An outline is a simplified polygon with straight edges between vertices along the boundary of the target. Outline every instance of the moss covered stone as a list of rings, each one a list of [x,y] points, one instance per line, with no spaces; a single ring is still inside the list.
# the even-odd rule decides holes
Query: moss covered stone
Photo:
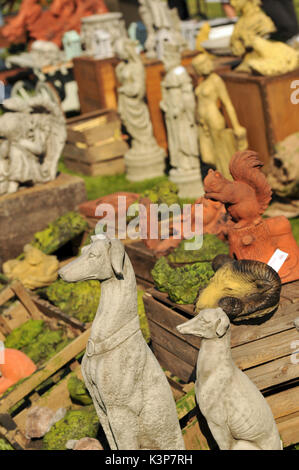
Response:
[[[86,437],[96,438],[99,427],[99,420],[93,405],[84,407],[79,410],[72,410],[67,412],[64,418],[53,425],[48,433],[43,437],[43,450],[66,450],[66,443],[70,440],[77,440]]]
[[[70,212],[62,216],[52,223],[44,230],[35,234],[32,245],[39,249],[46,254],[50,254],[54,252],[87,229],[88,225],[86,220],[79,214],[75,212]]]
[[[43,320],[29,320],[11,332],[7,337],[5,343],[5,347],[20,350],[23,352],[37,365],[44,363],[65,347],[69,342],[63,329],[52,331]]]
[[[176,268],[172,268],[168,263],[166,258],[162,257],[157,262],[151,273],[156,286],[160,291],[168,293],[170,299],[177,304],[194,304],[199,289],[205,287],[214,274],[212,267],[210,262],[204,262],[191,264]]]
[[[8,441],[2,438],[0,438],[0,451],[5,450],[14,450],[14,448],[10,445]]]
[[[168,260],[172,263],[188,263],[193,262],[212,261],[217,255],[222,254],[229,254],[229,246],[214,235],[210,234],[204,234],[203,239],[203,244],[200,250],[188,250],[188,245],[195,240],[183,240],[177,248],[168,256]]]
[[[73,374],[68,381],[67,387],[71,398],[75,403],[79,403],[83,405],[88,405],[92,404],[92,400],[86,387],[83,381],[78,378],[75,374]]]
[[[42,331],[44,327],[44,320],[29,320],[23,324],[19,327],[14,329],[7,337],[5,343],[5,347],[19,350],[31,344],[38,336]]]
[[[147,190],[143,192],[142,197],[146,197],[150,199],[152,203],[157,204],[161,204],[163,203],[169,206],[173,204],[179,204],[178,190],[177,186],[173,183],[168,180],[157,184],[151,189]]]
[[[87,281],[82,281],[74,283],[68,283],[60,279],[47,288],[47,296],[50,301],[51,302],[65,313],[78,319],[82,322],[92,322],[95,316],[99,304],[101,288],[100,287],[100,282],[95,280]]]

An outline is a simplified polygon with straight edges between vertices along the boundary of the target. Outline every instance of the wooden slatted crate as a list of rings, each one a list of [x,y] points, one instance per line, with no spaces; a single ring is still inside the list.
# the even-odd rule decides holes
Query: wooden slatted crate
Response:
[[[299,341],[299,334],[293,323],[299,315],[299,281],[283,285],[280,306],[271,319],[260,325],[232,325],[232,354],[236,363],[258,387],[266,397],[271,407],[285,446],[299,442],[299,364],[293,360],[295,350],[291,348]],[[155,289],[149,289],[144,296],[144,302],[150,329],[153,350],[162,367],[168,370],[186,383],[195,380],[196,363],[201,340],[193,336],[185,336],[178,333],[176,326],[186,321],[194,316],[192,305],[177,305],[170,301],[166,294],[160,292]]]
[[[128,149],[127,143],[125,142],[121,133],[121,122],[116,111],[108,109],[92,112],[68,120],[67,125],[67,141],[64,150],[64,161],[67,167],[74,171],[78,171],[84,174],[93,176],[98,175],[110,175],[118,173],[123,173],[125,170],[124,155]]]
[[[52,330],[64,329],[68,338],[72,341],[45,364],[38,367],[37,371],[20,383],[16,384],[9,393],[7,392],[0,396],[0,413],[6,413],[21,400],[32,391],[40,384],[67,363],[77,354],[84,350],[86,344],[90,333],[86,325],[74,318],[68,316],[46,301],[42,300],[35,296],[30,295],[19,281],[15,281],[0,292],[0,305],[2,305],[16,296],[19,299],[20,303],[4,311],[0,316],[0,340],[5,341],[6,336],[12,331],[30,319],[43,320]]]

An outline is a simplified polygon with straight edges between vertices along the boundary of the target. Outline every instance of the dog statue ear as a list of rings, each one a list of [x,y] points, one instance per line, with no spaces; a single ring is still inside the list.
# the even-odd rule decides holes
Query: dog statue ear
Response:
[[[124,278],[123,274],[125,251],[124,245],[118,240],[114,239],[115,240],[111,240],[110,257],[111,265],[115,274],[118,279],[122,279]]]
[[[228,330],[230,326],[230,321],[228,317],[222,309],[218,309],[221,311],[221,314],[218,321],[217,322],[216,333],[217,337],[221,338],[225,335]]]

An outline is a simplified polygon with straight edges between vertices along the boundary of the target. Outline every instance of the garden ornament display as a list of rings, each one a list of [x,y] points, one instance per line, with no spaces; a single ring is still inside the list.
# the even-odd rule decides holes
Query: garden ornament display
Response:
[[[18,259],[6,261],[2,267],[4,274],[11,280],[18,280],[22,282],[24,286],[28,289],[42,288],[48,286],[56,280],[58,276],[59,263],[56,256],[49,256],[31,245],[26,245],[24,248],[24,252],[25,256],[23,260],[18,260]]]
[[[247,135],[246,129],[240,125],[237,115],[228,93],[225,83],[220,76],[213,72],[214,68],[213,62],[209,56],[205,54],[199,54],[192,62],[193,67],[197,75],[203,79],[197,87],[195,93],[197,97],[197,113],[200,151],[202,161],[208,164],[213,165],[227,178],[231,179],[229,168],[230,159],[236,151],[243,151],[248,148]],[[224,107],[232,125],[232,128],[227,128],[226,122],[223,114],[219,107],[219,100]]]
[[[207,287],[200,292],[195,304],[195,311],[199,313],[202,309],[221,307],[233,322],[236,323],[257,318],[267,318],[267,316],[278,308],[281,290],[281,281],[279,276],[276,271],[266,264],[261,262],[250,260],[234,260],[230,259],[226,256],[219,255],[213,262],[213,267],[216,271],[215,275],[210,281]]]
[[[36,371],[36,367],[29,357],[28,357],[22,352],[14,349],[6,348],[1,353],[4,357],[4,361],[0,361],[0,395],[4,393],[7,389],[21,380],[31,375]]]
[[[103,235],[92,236],[92,243],[83,249],[80,257],[60,270],[61,279],[70,282],[97,279],[101,281],[101,298],[98,310],[91,329],[91,334],[82,363],[82,371],[85,383],[92,398],[102,426],[112,450],[130,450],[147,449],[184,450],[184,444],[172,393],[165,375],[156,359],[146,343],[141,333],[137,309],[137,295],[135,275],[130,261],[121,242],[117,240],[109,240]]]
[[[282,450],[282,444],[272,412],[267,402],[259,390],[247,376],[234,363],[231,352],[231,335],[229,318],[221,308],[203,310],[196,317],[181,325],[176,327],[181,334],[193,335],[202,338],[197,363],[195,391],[198,405],[218,445],[221,450]]]
[[[4,113],[0,118],[0,194],[16,192],[22,183],[45,183],[56,179],[58,162],[64,147],[66,139],[66,128],[64,115],[59,105],[51,100],[49,96],[43,94],[28,98],[27,100],[17,97],[5,100],[3,104],[4,108],[9,111]]]
[[[166,73],[161,83],[162,89],[162,99],[160,106],[165,115],[170,161],[172,168],[170,172],[170,180],[179,186],[179,197],[197,198],[203,195],[203,190],[200,167],[198,139],[195,118],[196,103],[191,79],[187,71],[181,64],[181,55],[179,47],[169,43],[165,43],[163,61]]]
[[[118,89],[118,110],[122,120],[128,132],[132,138],[131,147],[125,155],[125,159],[128,181],[141,181],[145,179],[163,176],[165,167],[165,159],[166,155],[164,149],[159,147],[153,134],[153,129],[149,113],[148,107],[145,101],[146,89],[144,66],[140,57],[136,50],[137,42],[125,38],[123,42],[122,52],[119,57],[123,60],[116,68],[116,74],[120,85]]]
[[[147,38],[145,44],[146,54],[148,58],[153,59],[157,58],[162,59],[164,49],[163,44],[165,42],[170,42],[177,45],[180,50],[186,49],[188,45],[182,34],[178,13],[175,8],[171,9],[168,6],[167,2],[160,0],[139,0],[139,13],[142,20],[146,27],[147,33]]]
[[[231,48],[234,55],[239,56],[243,56],[246,51],[246,47],[244,44],[244,37],[249,34],[249,36],[253,34],[263,38],[267,37],[272,33],[276,31],[276,28],[271,18],[267,16],[261,7],[261,0],[231,0],[230,2],[233,7],[240,16],[238,21],[235,26],[231,39]]]
[[[230,172],[234,181],[230,181],[222,176],[218,171],[210,170],[204,181],[204,186],[206,193],[206,198],[222,202],[226,207],[232,219],[233,224],[228,228],[228,236],[231,256],[240,259],[256,260],[269,264],[278,272],[283,283],[289,282],[299,279],[299,248],[293,236],[290,223],[285,216],[262,219],[263,214],[267,208],[271,199],[272,192],[265,175],[261,171],[263,164],[259,159],[257,153],[252,151],[236,152],[230,163]]]

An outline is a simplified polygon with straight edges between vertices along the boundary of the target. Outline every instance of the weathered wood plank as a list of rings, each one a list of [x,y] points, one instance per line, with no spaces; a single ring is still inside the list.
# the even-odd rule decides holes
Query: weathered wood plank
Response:
[[[19,299],[26,309],[31,318],[37,320],[41,319],[41,314],[39,310],[35,304],[32,300],[22,284],[18,281],[14,281],[11,285],[10,287]]]
[[[266,399],[271,408],[272,411],[275,418],[278,419],[291,414],[295,413],[299,411],[299,386],[271,395],[266,398]]]
[[[294,413],[294,414],[286,416],[277,420],[278,429],[285,447],[290,445],[297,444],[299,440],[299,413]]]
[[[189,383],[193,378],[193,368],[182,360],[168,351],[158,344],[157,343],[153,345],[153,350],[155,355],[161,366],[165,369],[170,370],[182,380],[186,383]]]
[[[246,371],[246,373],[251,380],[255,383],[260,390],[264,390],[275,386],[298,378],[299,374],[299,369],[298,364],[292,364],[291,360],[291,356],[287,356],[268,363],[267,363]]]

